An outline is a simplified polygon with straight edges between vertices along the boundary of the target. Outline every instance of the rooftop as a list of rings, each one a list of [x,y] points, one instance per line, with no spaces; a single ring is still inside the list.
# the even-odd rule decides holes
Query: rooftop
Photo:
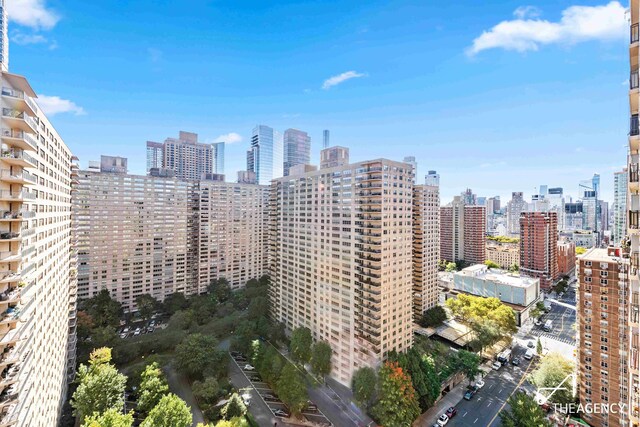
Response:
[[[577,258],[591,261],[606,262],[618,262],[629,263],[629,258],[623,258],[621,249],[617,248],[591,248]]]
[[[477,264],[466,268],[454,274],[454,276],[462,276],[473,277],[484,280],[515,287],[521,287],[525,288],[535,284],[539,279],[521,276],[517,274],[498,269],[489,269],[485,264]]]

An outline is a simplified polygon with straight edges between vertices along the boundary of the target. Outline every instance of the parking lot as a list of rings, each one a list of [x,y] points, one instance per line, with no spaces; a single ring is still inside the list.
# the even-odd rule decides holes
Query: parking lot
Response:
[[[257,395],[260,400],[264,403],[274,416],[286,422],[290,415],[290,411],[266,382],[262,381],[259,374],[253,368],[242,354],[235,352],[229,352],[230,355],[235,365],[247,380],[255,392],[250,394],[252,397]],[[302,415],[309,421],[318,425],[331,426],[332,424],[318,408],[310,401],[308,406],[303,410]],[[243,393],[245,399],[250,397]]]

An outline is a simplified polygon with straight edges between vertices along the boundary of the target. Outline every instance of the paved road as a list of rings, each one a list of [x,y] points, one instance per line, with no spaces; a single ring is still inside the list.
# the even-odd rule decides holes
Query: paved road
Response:
[[[497,415],[511,394],[518,388],[521,381],[526,375],[527,370],[531,362],[522,357],[526,351],[526,348],[516,347],[513,352],[513,356],[521,356],[521,362],[519,366],[514,366],[509,363],[497,371],[493,370],[484,377],[485,385],[470,401],[462,400],[456,406],[458,413],[447,425],[452,427],[459,426],[464,427],[468,426],[479,427],[491,426],[492,427],[497,427],[501,425],[500,419]],[[508,404],[504,407],[508,408]]]
[[[541,320],[543,325],[548,320],[553,321],[553,327],[550,332],[546,332],[542,329],[542,325],[534,327],[531,332],[533,336],[537,337],[541,336],[547,338],[553,339],[557,341],[572,345],[575,345],[576,332],[574,328],[576,320],[576,315],[575,304],[569,307],[552,302],[551,305],[551,311],[542,316]]]
[[[184,400],[191,409],[192,417],[192,426],[196,426],[199,423],[204,423],[204,418],[195,398],[193,395],[191,387],[187,379],[177,373],[171,364],[169,364],[164,368],[169,386],[171,391]]]

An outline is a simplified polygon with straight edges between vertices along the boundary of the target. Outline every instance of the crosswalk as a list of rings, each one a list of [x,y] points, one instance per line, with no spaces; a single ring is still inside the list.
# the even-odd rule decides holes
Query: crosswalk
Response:
[[[553,340],[571,345],[575,346],[576,342],[576,340],[572,338],[568,337],[559,337],[551,333],[545,332],[541,330],[532,330],[531,333],[535,336]]]

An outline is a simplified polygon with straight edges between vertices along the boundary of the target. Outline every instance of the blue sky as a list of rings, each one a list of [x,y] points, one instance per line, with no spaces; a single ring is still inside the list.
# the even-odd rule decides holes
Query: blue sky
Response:
[[[613,199],[613,172],[625,164],[628,121],[628,37],[620,2],[565,0],[527,2],[429,1],[205,1],[7,0],[10,17],[10,71],[27,76],[62,137],[81,160],[82,166],[104,154],[128,156],[131,173],[145,173],[145,140],[161,141],[183,130],[197,132],[205,143],[232,132],[238,141],[227,146],[226,171],[229,178],[245,166],[245,155],[252,126],[261,123],[283,130],[291,126],[308,131],[312,138],[312,162],[318,161],[323,129],[331,129],[333,143],[350,147],[352,160],[382,157],[401,159],[406,155],[416,155],[421,177],[431,168],[440,172],[443,202],[470,186],[478,195],[509,197],[511,191],[533,192],[538,185],[563,186],[566,193],[577,195],[578,182],[600,172],[604,199]]]

